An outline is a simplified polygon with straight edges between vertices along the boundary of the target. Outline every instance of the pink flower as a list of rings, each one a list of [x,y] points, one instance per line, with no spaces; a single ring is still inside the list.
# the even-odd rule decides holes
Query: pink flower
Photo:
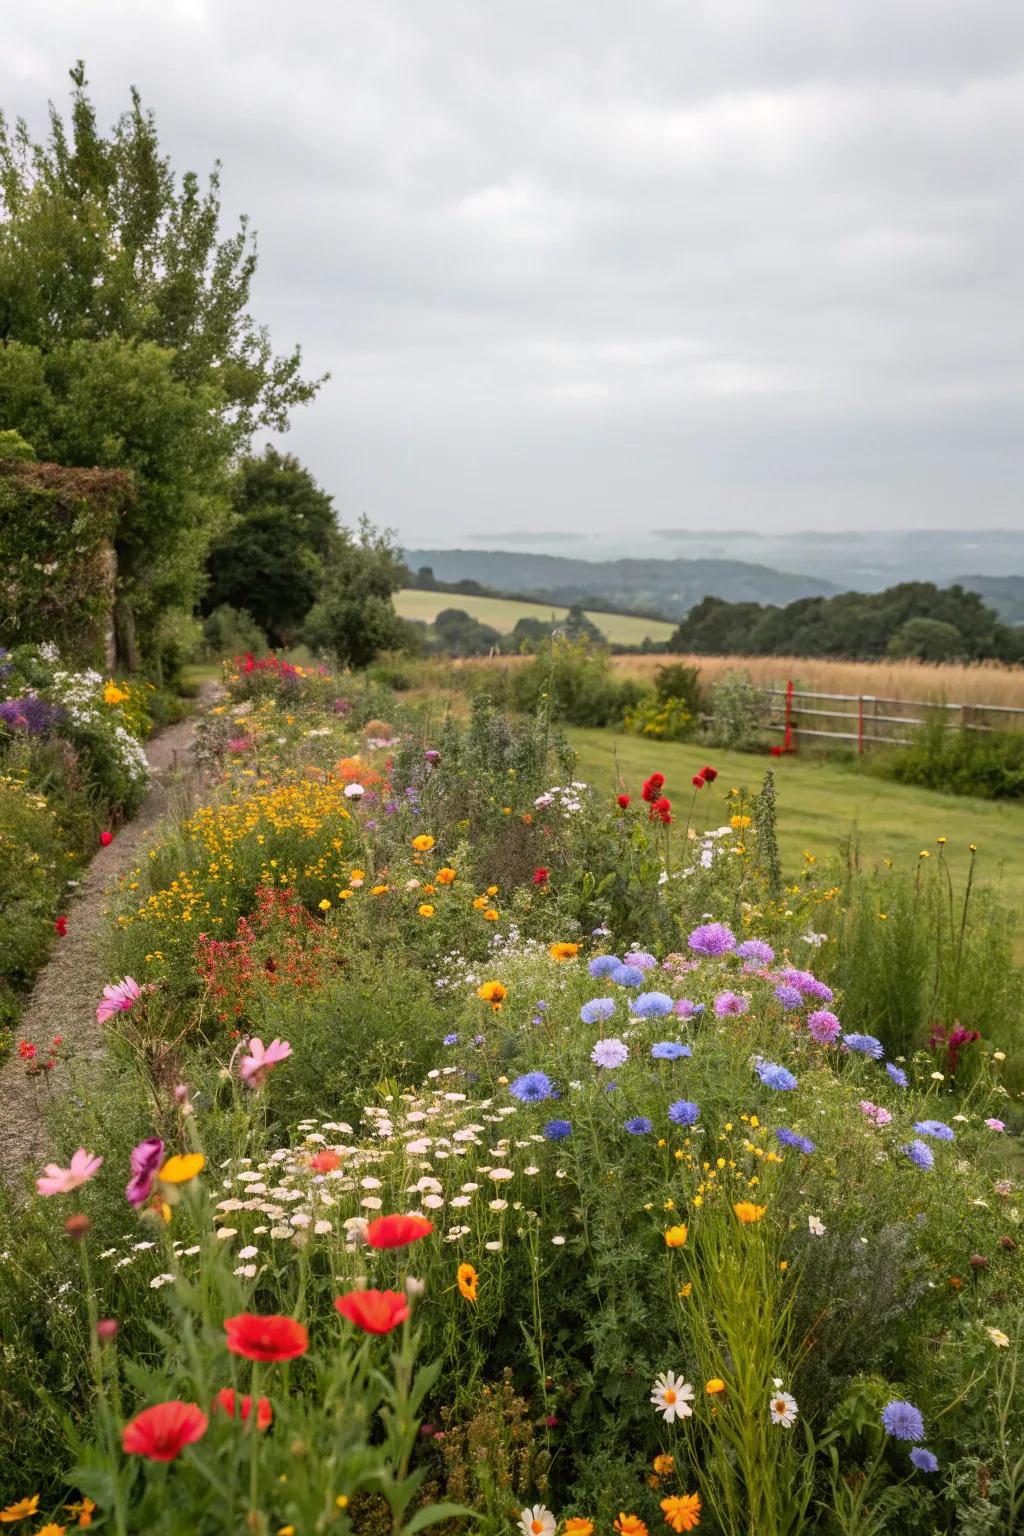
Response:
[[[859,1107],[863,1114],[877,1126],[882,1127],[892,1122],[892,1115],[887,1109],[865,1100],[859,1102]]]
[[[134,1148],[131,1154],[132,1178],[126,1187],[126,1198],[133,1206],[138,1207],[144,1204],[150,1195],[157,1171],[163,1162],[164,1142],[158,1137],[154,1136],[143,1141]]]
[[[1005,1132],[1005,1124],[997,1118],[987,1118],[984,1123],[986,1127],[995,1132]]]
[[[142,987],[131,977],[126,977],[120,982],[108,985],[103,990],[103,1000],[97,1008],[96,1012],[97,1022],[104,1023],[117,1012],[129,1011],[142,994]]]
[[[292,1054],[291,1046],[288,1042],[274,1039],[266,1048],[260,1038],[254,1037],[249,1040],[249,1055],[242,1058],[239,1068],[242,1079],[249,1086],[255,1088],[261,1085],[272,1068]]]
[[[69,1168],[65,1169],[54,1163],[47,1164],[41,1176],[36,1179],[37,1192],[44,1197],[71,1192],[93,1177],[103,1163],[103,1158],[94,1156],[80,1147],[72,1156]]]

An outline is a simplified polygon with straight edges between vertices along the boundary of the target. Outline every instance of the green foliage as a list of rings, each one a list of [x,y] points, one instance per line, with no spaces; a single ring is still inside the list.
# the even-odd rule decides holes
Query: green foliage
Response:
[[[258,655],[267,649],[267,638],[247,609],[238,610],[227,604],[221,604],[208,614],[203,623],[203,638],[207,653],[212,659],[236,655],[248,651]]]
[[[4,430],[0,432],[0,462],[11,461],[25,463],[34,461],[36,456],[33,447],[16,431]]]
[[[1013,731],[950,729],[942,711],[936,713],[916,732],[909,745],[872,755],[868,760],[871,771],[899,783],[920,785],[929,789],[996,800],[1024,798],[1024,730]]]
[[[623,718],[623,729],[627,732],[651,739],[677,741],[689,739],[694,733],[695,722],[683,699],[671,697],[661,701],[647,697],[642,699],[631,709],[627,710]]]
[[[758,742],[761,705],[759,694],[747,669],[732,669],[724,674],[714,685],[712,691],[712,711],[706,727],[707,740],[713,745],[734,750],[748,750]]]
[[[945,620],[921,616],[908,619],[892,634],[885,653],[892,659],[908,659],[934,663],[954,661],[964,655],[964,638],[955,625]]]
[[[587,642],[556,638],[532,659],[514,671],[509,678],[510,703],[527,714],[541,707],[554,719],[580,725],[596,726],[620,722],[624,710],[637,703],[643,694],[643,686],[630,679],[619,680],[613,672],[608,654],[603,648],[594,649]]]
[[[433,629],[438,649],[445,655],[462,658],[489,654],[498,648],[502,638],[497,630],[473,618],[463,610],[455,608],[446,608],[437,614],[433,622]]]
[[[357,536],[342,528],[332,544],[319,595],[307,617],[303,632],[306,642],[316,650],[333,656],[340,666],[366,667],[380,652],[400,645],[403,631],[392,604],[392,595],[399,589],[405,571],[399,553],[388,532],[375,530],[365,517],[360,522]]]

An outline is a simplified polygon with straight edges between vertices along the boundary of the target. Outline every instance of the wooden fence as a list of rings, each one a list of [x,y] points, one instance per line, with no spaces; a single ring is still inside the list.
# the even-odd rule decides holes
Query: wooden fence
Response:
[[[775,687],[758,690],[766,703],[765,728],[783,733],[782,751],[797,751],[801,738],[822,738],[855,743],[859,755],[872,746],[908,745],[915,732],[935,718],[936,714],[944,714],[946,728],[977,731],[1024,728],[1024,708],[981,704],[948,703],[800,690],[789,680],[784,688]]]

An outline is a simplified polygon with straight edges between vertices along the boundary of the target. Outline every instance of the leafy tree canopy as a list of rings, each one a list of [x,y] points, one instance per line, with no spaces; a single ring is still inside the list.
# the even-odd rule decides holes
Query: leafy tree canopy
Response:
[[[304,638],[314,649],[332,654],[339,664],[357,668],[367,666],[380,651],[400,646],[406,629],[395,613],[391,598],[409,575],[388,531],[378,531],[363,517],[356,535],[340,527],[330,551],[318,597],[304,625]]]

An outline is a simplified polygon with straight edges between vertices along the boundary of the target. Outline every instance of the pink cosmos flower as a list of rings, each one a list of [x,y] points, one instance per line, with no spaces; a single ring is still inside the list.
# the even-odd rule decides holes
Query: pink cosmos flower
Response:
[[[83,1148],[79,1148],[72,1156],[69,1168],[65,1169],[54,1163],[47,1164],[41,1176],[36,1179],[37,1192],[44,1197],[71,1192],[93,1177],[103,1163],[103,1158],[92,1155]]]
[[[131,1167],[133,1176],[126,1187],[126,1198],[133,1206],[138,1207],[144,1204],[151,1193],[156,1174],[163,1161],[164,1143],[161,1138],[154,1136],[143,1141],[134,1148],[131,1154]]]
[[[991,1130],[997,1132],[1005,1132],[1005,1124],[1000,1119],[992,1117],[985,1120],[985,1126]]]
[[[115,1013],[130,1010],[142,994],[142,987],[131,977],[125,977],[122,981],[103,987],[103,1000],[96,1009],[97,1022],[104,1023]]]
[[[291,1046],[288,1042],[275,1039],[265,1048],[261,1038],[253,1037],[248,1041],[250,1054],[242,1058],[239,1067],[241,1077],[248,1086],[255,1088],[261,1085],[272,1068],[292,1054]]]

